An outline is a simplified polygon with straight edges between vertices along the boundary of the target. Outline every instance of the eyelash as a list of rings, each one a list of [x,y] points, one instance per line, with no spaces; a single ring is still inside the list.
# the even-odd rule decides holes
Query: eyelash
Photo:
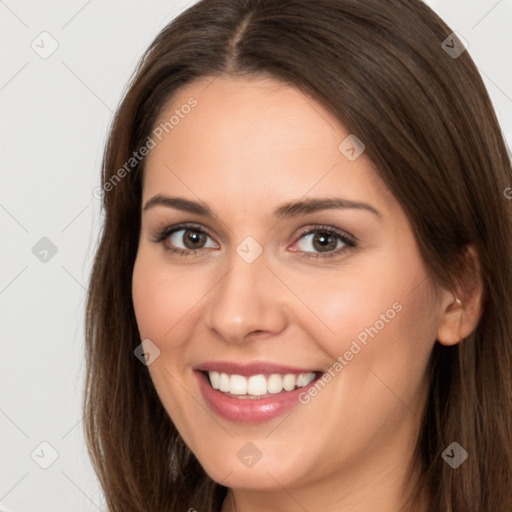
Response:
[[[326,253],[316,253],[304,252],[303,257],[316,259],[333,257],[352,248],[358,247],[355,238],[342,231],[329,226],[319,225],[313,228],[309,227],[300,233],[297,240],[300,240],[303,236],[314,233],[319,233],[337,236],[346,246]],[[182,223],[171,226],[167,226],[157,231],[153,236],[152,241],[156,243],[162,243],[167,252],[181,256],[188,257],[192,256],[195,257],[203,250],[201,249],[194,250],[192,249],[186,250],[179,248],[167,246],[164,242],[169,236],[176,232],[184,229],[193,231],[204,234],[212,238],[209,233],[196,224]]]

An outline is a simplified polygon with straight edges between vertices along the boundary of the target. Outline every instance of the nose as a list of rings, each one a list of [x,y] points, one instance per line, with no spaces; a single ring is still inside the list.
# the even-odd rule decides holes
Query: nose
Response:
[[[250,336],[268,334],[278,334],[286,328],[288,322],[286,313],[285,300],[286,295],[282,284],[268,267],[264,254],[251,263],[244,261],[237,253],[233,253],[228,271],[220,280],[209,294],[209,300],[205,314],[208,329],[214,332],[227,342],[240,343],[247,341]]]

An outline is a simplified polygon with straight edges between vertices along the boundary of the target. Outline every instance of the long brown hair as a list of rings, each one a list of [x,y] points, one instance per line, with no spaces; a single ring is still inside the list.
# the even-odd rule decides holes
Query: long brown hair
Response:
[[[406,212],[433,282],[453,289],[462,275],[462,249],[471,242],[478,251],[486,297],[482,317],[475,332],[453,347],[435,344],[430,365],[431,386],[415,454],[422,473],[417,489],[432,496],[431,510],[447,512],[510,512],[512,508],[512,237],[511,203],[503,192],[512,185],[511,163],[489,96],[468,51],[453,56],[443,43],[453,31],[420,0],[202,0],[183,12],[161,31],[142,58],[113,120],[103,162],[102,183],[105,218],[89,284],[86,318],[86,381],[84,391],[85,434],[89,453],[111,512],[169,512],[189,510],[218,512],[228,489],[210,479],[180,437],[157,395],[146,367],[133,354],[140,341],[131,295],[131,278],[138,245],[144,160],[125,166],[134,153],[146,143],[158,116],[176,90],[199,77],[267,75],[299,89],[326,107],[366,145],[365,153]],[[466,462],[453,470],[440,455],[455,440],[469,453]]]

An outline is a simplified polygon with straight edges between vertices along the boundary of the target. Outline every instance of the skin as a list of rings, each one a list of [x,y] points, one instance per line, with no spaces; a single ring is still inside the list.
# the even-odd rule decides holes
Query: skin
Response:
[[[159,205],[144,211],[137,257],[133,272],[133,300],[141,339],[149,338],[161,352],[148,369],[161,400],[181,435],[211,478],[230,488],[221,512],[239,511],[364,511],[397,512],[415,475],[408,469],[429,384],[425,373],[435,340],[447,345],[456,343],[475,329],[480,315],[481,285],[465,294],[462,308],[449,290],[432,288],[409,223],[399,203],[381,181],[364,152],[352,162],[337,147],[350,133],[323,107],[294,88],[264,77],[234,78],[224,76],[199,80],[182,88],[163,111],[158,123],[166,120],[192,96],[199,102],[151,151],[146,160],[142,205],[158,193],[206,203],[216,215],[212,218]],[[216,416],[203,399],[191,367],[208,360],[263,361],[327,370],[351,345],[361,331],[374,324],[396,302],[403,307],[307,405],[296,405],[289,414],[255,425],[238,424]],[[341,197],[371,204],[383,218],[361,209],[330,209],[283,220],[273,218],[273,209],[288,201],[316,197]],[[210,234],[191,257],[165,252],[165,244],[187,250],[184,230],[160,243],[152,241],[156,229],[184,222],[196,223]],[[326,254],[303,235],[322,224],[347,232],[359,241],[354,249],[340,241],[332,251],[345,246],[344,251],[330,258],[304,256]],[[235,250],[248,235],[254,238],[264,251],[253,263],[247,263]],[[238,459],[237,453],[249,440],[261,451],[262,458],[249,469]]]

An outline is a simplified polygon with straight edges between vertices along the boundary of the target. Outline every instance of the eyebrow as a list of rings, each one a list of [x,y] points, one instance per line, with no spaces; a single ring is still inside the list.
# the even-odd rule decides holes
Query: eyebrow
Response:
[[[349,200],[344,198],[334,197],[336,198],[318,198],[300,199],[283,204],[276,208],[273,213],[276,218],[281,220],[309,214],[328,209],[355,209],[367,211],[373,214],[381,221],[383,220],[382,214],[373,206],[365,202]],[[202,202],[198,202],[179,197],[171,197],[158,194],[147,201],[142,210],[146,211],[158,205],[172,208],[212,218],[215,216],[209,206]]]

